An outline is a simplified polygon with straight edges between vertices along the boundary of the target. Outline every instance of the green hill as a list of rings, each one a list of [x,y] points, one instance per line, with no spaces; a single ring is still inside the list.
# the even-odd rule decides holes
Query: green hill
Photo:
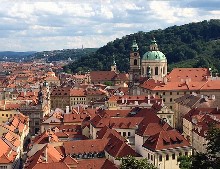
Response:
[[[30,56],[30,57],[32,60],[37,59],[45,59],[49,62],[55,61],[66,60],[69,58],[72,58],[70,59],[75,60],[81,57],[87,57],[92,53],[93,53],[97,51],[97,48],[85,48],[83,49],[70,49],[56,50],[48,51],[38,52]]]
[[[175,67],[211,67],[214,72],[220,72],[220,20],[206,20],[201,22],[195,23],[191,23],[180,26],[175,26],[169,27],[163,30],[159,29],[148,32],[140,32],[125,36],[121,38],[108,43],[104,46],[100,48],[94,53],[84,57],[82,57],[75,62],[71,64],[64,67],[64,70],[71,70],[72,72],[92,70],[109,70],[111,65],[113,62],[113,54],[114,56],[119,70],[127,72],[129,68],[129,55],[133,39],[136,39],[140,49],[141,57],[149,48],[150,42],[153,36],[156,38],[159,48],[166,56],[168,60],[169,70]]]

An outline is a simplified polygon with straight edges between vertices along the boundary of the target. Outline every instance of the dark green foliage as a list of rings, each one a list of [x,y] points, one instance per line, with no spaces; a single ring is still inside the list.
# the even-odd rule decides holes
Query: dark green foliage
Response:
[[[178,158],[179,165],[180,169],[219,169],[220,167],[220,129],[218,125],[216,128],[216,126],[212,124],[209,129],[207,133],[206,140],[208,140],[207,147],[207,153],[198,153],[190,157],[182,156]]]
[[[214,20],[206,21],[196,23],[192,23],[180,26],[175,26],[169,27],[163,30],[160,29],[148,32],[140,32],[125,36],[121,39],[117,39],[100,48],[93,54],[83,57],[77,61],[67,66],[74,72],[76,72],[78,67],[86,67],[92,70],[110,70],[110,67],[113,62],[113,56],[114,54],[119,71],[123,71],[128,72],[129,66],[129,55],[133,39],[136,39],[139,46],[141,56],[149,50],[150,41],[154,35],[158,43],[160,49],[166,56],[168,60],[169,66],[174,67],[183,67],[181,63],[185,63],[182,61],[190,60],[193,62],[187,67],[195,67],[210,66],[214,69],[220,71],[220,66],[219,68],[220,60],[219,48],[220,44],[220,20]],[[210,64],[203,64],[207,61]]]
[[[180,161],[179,168],[182,169],[191,169],[192,167],[192,157],[190,156],[191,157],[187,156],[179,156],[177,160],[179,163]]]
[[[114,82],[108,81],[103,83],[107,86],[113,86],[115,84],[113,83]]]
[[[120,169],[158,169],[155,167],[146,160],[148,159],[142,159],[138,160],[134,158],[136,157],[129,156],[128,157],[124,157],[120,159],[122,163],[120,166]]]

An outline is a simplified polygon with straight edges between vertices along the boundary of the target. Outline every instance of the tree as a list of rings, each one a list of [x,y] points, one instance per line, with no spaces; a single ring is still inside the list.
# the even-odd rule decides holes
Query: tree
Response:
[[[212,124],[209,128],[207,132],[206,138],[207,142],[207,152],[205,153],[198,153],[194,155],[191,157],[182,156],[178,158],[179,165],[180,169],[215,169],[219,168],[220,164],[220,128],[219,128],[220,126],[217,126]]]
[[[111,81],[107,81],[103,83],[107,86],[113,86],[115,84]]]
[[[128,156],[126,157],[120,158],[120,159],[122,162],[121,166],[120,164],[120,169],[157,169],[157,168],[148,162],[147,159],[142,159],[138,160],[134,158],[136,157]]]
[[[190,156],[179,156],[177,160],[179,163],[180,161],[179,168],[182,169],[191,169],[192,165],[192,157]]]

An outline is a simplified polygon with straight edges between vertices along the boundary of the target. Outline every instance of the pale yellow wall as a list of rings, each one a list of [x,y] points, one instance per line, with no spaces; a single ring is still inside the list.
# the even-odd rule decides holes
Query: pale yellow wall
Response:
[[[185,119],[183,119],[183,134],[185,138],[189,137],[189,141],[191,145],[192,143],[192,131],[193,127],[191,122]]]
[[[192,134],[192,145],[196,152],[202,153],[206,153],[207,151],[206,149],[207,145],[206,147],[207,143],[207,140],[203,137],[194,132]]]
[[[84,129],[83,127],[82,134],[88,138],[89,138],[90,135],[90,131],[88,127],[85,127]]]
[[[86,96],[79,97],[75,96],[76,97],[71,96],[73,97],[70,97],[70,107],[78,104],[86,104],[87,103],[86,100]]]
[[[9,118],[14,116],[19,113],[18,111],[14,110],[8,110],[4,111],[0,111],[0,123],[6,122],[8,119]]]

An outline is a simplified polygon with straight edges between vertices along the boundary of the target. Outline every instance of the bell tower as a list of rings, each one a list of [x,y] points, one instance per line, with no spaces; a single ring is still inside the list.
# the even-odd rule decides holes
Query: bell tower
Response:
[[[134,85],[134,83],[137,83],[141,75],[141,66],[140,59],[139,48],[136,42],[136,40],[133,40],[133,43],[131,47],[130,56],[130,65],[129,76],[129,80],[132,85]]]
[[[115,57],[113,55],[113,65],[111,67],[111,71],[117,72],[117,66],[115,61]]]

